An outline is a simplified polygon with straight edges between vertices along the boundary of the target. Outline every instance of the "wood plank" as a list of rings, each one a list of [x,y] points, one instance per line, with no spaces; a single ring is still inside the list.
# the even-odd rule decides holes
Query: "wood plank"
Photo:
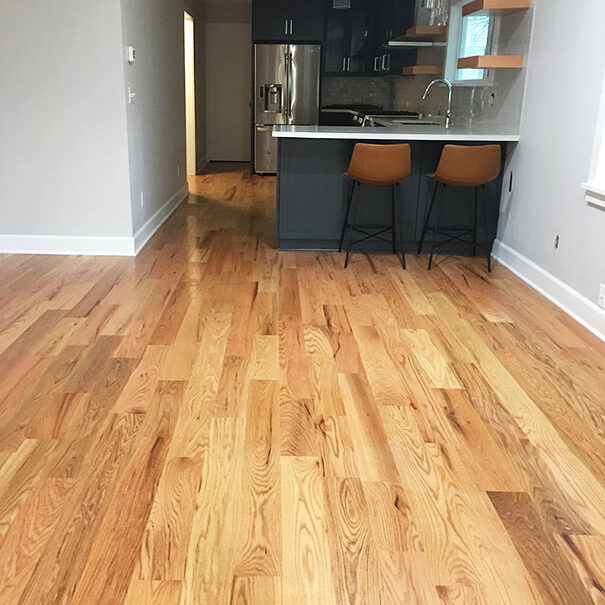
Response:
[[[562,553],[559,545],[547,528],[537,512],[528,494],[518,493],[493,492],[488,495],[491,501],[531,575],[534,583],[545,603],[573,603],[578,605],[589,604],[593,602],[572,566]]]
[[[280,466],[281,470],[281,495],[283,543],[282,554],[282,604],[287,605],[332,605],[336,602],[328,536],[329,513],[327,509],[326,494],[322,479],[322,468],[319,459],[308,457],[282,457]]]
[[[281,527],[274,521],[280,516],[279,467],[279,403],[277,383],[268,381],[251,381],[248,392],[246,418],[246,433],[244,447],[245,464],[242,473],[242,479],[240,507],[240,518],[237,543],[234,555],[234,575],[239,576],[278,576],[280,571],[281,551]]]

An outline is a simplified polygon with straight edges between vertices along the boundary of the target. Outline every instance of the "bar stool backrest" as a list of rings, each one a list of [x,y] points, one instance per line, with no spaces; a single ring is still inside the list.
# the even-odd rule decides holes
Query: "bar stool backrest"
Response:
[[[437,171],[431,177],[447,185],[466,187],[475,187],[489,183],[499,176],[501,168],[501,149],[499,145],[466,146],[462,145],[445,145],[443,150]]]
[[[373,144],[357,143],[354,149],[347,175],[358,182],[379,185],[391,185],[406,179],[411,173],[411,149],[409,144]]]

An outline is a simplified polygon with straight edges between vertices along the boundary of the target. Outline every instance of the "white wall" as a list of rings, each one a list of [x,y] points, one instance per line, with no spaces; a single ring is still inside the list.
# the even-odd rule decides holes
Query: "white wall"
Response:
[[[185,121],[184,56],[184,30],[183,25],[184,3],[171,0],[122,0],[123,46],[133,45],[136,49],[137,57],[135,64],[126,66],[125,91],[129,85],[136,94],[135,104],[127,106],[128,140],[129,144],[133,227],[135,233],[142,229],[151,218],[163,209],[168,212],[182,199],[186,179]],[[141,193],[144,193],[144,207],[141,207]]]
[[[605,211],[587,205],[580,184],[587,180],[590,164],[605,64],[603,41],[605,37],[605,6],[602,0],[586,0],[576,6],[566,0],[534,0],[534,28],[529,57],[527,86],[521,128],[521,142],[514,155],[515,185],[513,196],[505,206],[501,217],[499,238],[504,245],[497,250],[500,257],[599,331],[605,335],[605,317],[596,306],[600,282],[605,284]],[[560,234],[560,248],[555,252],[553,244],[555,234]]]
[[[132,234],[126,132],[126,111],[123,94],[124,81],[120,13],[120,0],[82,3],[76,0],[31,0],[20,2],[1,0],[0,13],[0,250],[29,250],[28,236],[40,236],[33,245],[52,253],[54,244],[48,236],[60,236],[56,246],[64,246],[66,237],[127,237]]]

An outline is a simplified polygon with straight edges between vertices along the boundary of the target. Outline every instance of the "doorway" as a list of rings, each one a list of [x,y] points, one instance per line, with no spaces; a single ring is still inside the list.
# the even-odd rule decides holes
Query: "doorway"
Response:
[[[226,161],[249,162],[251,154],[251,111],[250,107],[251,87],[251,27],[249,23],[206,23],[207,123],[207,135],[208,155],[209,161]]]
[[[195,38],[194,34],[195,26],[194,19],[189,13],[185,12],[184,17],[185,87],[186,127],[186,153],[187,175],[189,176],[197,174],[196,141],[196,113],[195,109],[196,105],[195,90]]]

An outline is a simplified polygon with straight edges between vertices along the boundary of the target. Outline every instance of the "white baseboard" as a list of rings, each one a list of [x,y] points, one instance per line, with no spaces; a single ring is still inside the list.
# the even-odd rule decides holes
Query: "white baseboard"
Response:
[[[137,254],[142,250],[149,240],[178,207],[187,197],[189,194],[188,184],[184,184],[154,215],[150,217],[148,221],[134,234],[134,246],[135,254]]]
[[[104,256],[135,256],[134,240],[132,237],[97,237],[75,236],[31,235],[22,235],[0,234],[0,254],[30,254],[53,255]]]
[[[605,341],[605,310],[600,307],[554,276],[543,269],[538,265],[501,241],[495,240],[493,256],[502,264],[581,324],[601,340]]]
[[[0,254],[25,254],[91,256],[136,256],[154,234],[190,193],[186,184],[178,191],[131,237],[97,237],[75,236],[35,235],[24,235],[0,234]]]

